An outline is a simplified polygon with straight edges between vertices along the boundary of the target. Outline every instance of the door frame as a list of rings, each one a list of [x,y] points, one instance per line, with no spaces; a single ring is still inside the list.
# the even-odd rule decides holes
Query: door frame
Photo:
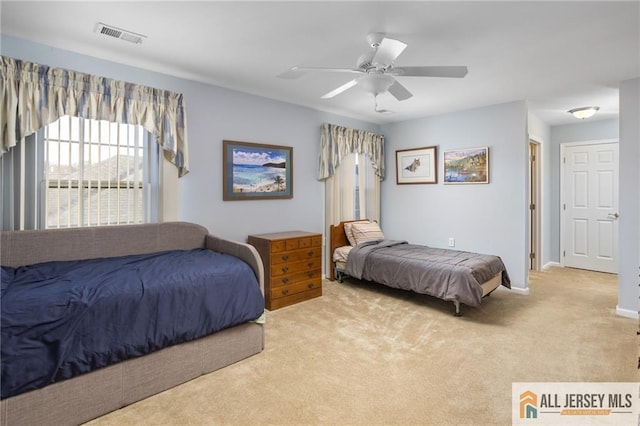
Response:
[[[543,257],[542,248],[542,217],[541,213],[542,209],[542,183],[541,179],[542,173],[542,144],[540,140],[534,136],[530,136],[528,146],[528,163],[529,173],[528,200],[528,209],[527,221],[528,225],[529,247],[527,255],[529,262],[529,270],[538,271],[542,269],[542,261]],[[532,168],[531,149],[532,145],[536,157]],[[529,258],[532,252],[536,255],[533,259]],[[532,212],[531,206],[535,206]]]
[[[594,145],[618,143],[619,145],[619,138],[614,139],[609,139],[593,140],[572,142],[560,143],[560,203],[559,207],[560,211],[560,251],[559,255],[560,259],[560,266],[565,268],[565,225],[566,215],[564,207],[565,203],[565,160],[565,148],[569,147],[589,145]]]

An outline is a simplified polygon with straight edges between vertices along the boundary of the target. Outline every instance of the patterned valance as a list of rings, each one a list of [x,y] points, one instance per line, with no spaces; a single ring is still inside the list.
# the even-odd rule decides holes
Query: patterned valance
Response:
[[[186,117],[185,107],[182,94],[57,68],[47,66],[2,56],[0,75],[0,127],[2,134],[0,152],[5,153],[28,135],[66,115],[142,126],[155,135],[158,144],[162,146],[166,158],[177,166],[180,177],[188,173],[188,159]]]
[[[353,129],[335,125],[324,123],[321,129],[321,136],[320,140],[321,144],[318,173],[318,180],[323,180],[333,176],[337,167],[339,167],[342,158],[352,153],[357,153],[366,154],[369,158],[376,175],[383,181],[385,172],[384,165],[384,136],[367,131]]]

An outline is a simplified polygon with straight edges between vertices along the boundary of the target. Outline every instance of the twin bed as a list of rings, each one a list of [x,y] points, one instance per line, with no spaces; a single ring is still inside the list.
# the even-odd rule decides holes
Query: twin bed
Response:
[[[391,287],[428,295],[453,302],[456,316],[461,316],[460,305],[464,304],[474,307],[480,306],[482,300],[501,285],[510,288],[510,280],[503,262],[498,256],[410,244],[405,241],[389,240],[385,238],[377,223],[366,220],[346,221],[330,226],[330,249],[332,266],[329,279],[341,282],[345,276],[378,283]]]
[[[0,324],[0,424],[13,426],[42,424],[73,425],[82,423],[258,353],[264,349],[264,277],[262,261],[252,246],[211,235],[205,227],[179,221],[151,224],[107,226],[27,231],[0,231]]]

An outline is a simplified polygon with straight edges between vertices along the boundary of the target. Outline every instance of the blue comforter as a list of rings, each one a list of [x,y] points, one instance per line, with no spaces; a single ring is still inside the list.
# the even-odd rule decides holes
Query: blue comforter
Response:
[[[254,273],[248,264],[237,258],[204,249],[75,261],[50,262],[17,268],[2,267],[1,287],[1,397],[5,398],[131,358],[141,356],[162,348],[202,337],[228,327],[258,318],[264,312],[264,300]]]

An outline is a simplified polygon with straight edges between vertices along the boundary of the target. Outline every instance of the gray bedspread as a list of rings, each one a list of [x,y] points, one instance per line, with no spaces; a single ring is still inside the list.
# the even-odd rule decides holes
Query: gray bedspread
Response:
[[[504,264],[498,256],[409,244],[405,241],[384,240],[365,243],[353,247],[348,256],[346,266],[346,273],[355,278],[376,282],[390,287],[408,290],[437,297],[447,301],[458,301],[470,306],[479,306],[482,298],[481,284],[494,277],[497,273],[502,272],[502,285],[510,289],[510,280]]]

